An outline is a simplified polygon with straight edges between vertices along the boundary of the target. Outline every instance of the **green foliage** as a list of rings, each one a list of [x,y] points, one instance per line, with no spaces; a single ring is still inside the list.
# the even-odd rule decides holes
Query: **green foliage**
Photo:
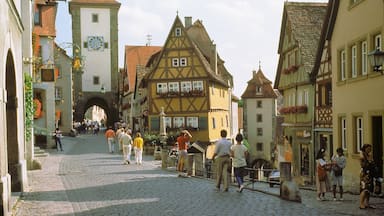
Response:
[[[24,82],[25,105],[25,137],[26,141],[30,141],[32,137],[33,118],[34,114],[33,94],[33,83],[32,78],[29,74],[25,73]]]
[[[241,99],[240,101],[239,99],[238,106],[239,107],[243,107],[244,103],[245,102]]]

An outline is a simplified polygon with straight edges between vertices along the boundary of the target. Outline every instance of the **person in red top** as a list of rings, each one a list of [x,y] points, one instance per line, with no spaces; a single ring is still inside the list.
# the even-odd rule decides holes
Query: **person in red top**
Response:
[[[105,134],[105,138],[106,137],[109,150],[109,153],[114,153],[114,147],[115,137],[115,133],[113,129],[111,128],[113,127],[109,127]]]
[[[179,157],[178,162],[177,169],[179,172],[179,176],[183,175],[184,169],[185,163],[186,165],[187,153],[188,145],[192,136],[187,130],[182,130],[177,140],[178,147],[179,153]]]

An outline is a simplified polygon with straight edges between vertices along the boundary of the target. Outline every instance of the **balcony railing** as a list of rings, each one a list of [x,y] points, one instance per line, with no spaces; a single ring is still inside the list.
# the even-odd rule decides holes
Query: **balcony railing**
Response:
[[[315,121],[318,126],[332,127],[332,121],[333,120],[332,115],[332,106],[328,105],[329,106],[320,106],[316,107],[315,112]]]

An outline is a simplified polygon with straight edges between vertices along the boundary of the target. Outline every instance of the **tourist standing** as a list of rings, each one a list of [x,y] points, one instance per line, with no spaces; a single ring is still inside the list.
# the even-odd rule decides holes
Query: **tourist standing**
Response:
[[[376,167],[375,163],[373,159],[372,150],[372,146],[369,144],[364,144],[361,149],[360,160],[361,167],[360,178],[360,209],[375,208],[375,206],[369,204],[370,195],[373,191],[374,187],[374,183],[373,178],[375,177],[376,173]]]
[[[234,167],[234,171],[235,177],[239,187],[238,192],[240,192],[241,193],[244,188],[243,182],[244,184],[243,174],[247,165],[246,160],[248,154],[248,150],[247,149],[242,143],[243,137],[241,134],[237,134],[235,138],[236,142],[236,144],[231,146],[231,148],[232,166]]]
[[[137,132],[133,143],[135,150],[135,158],[136,164],[142,165],[142,160],[143,148],[144,142],[141,136],[141,133],[139,132]]]
[[[224,129],[220,131],[221,139],[218,140],[215,145],[215,149],[214,151],[213,158],[216,164],[217,171],[216,188],[217,191],[220,191],[220,187],[222,179],[223,179],[224,192],[228,192],[229,182],[229,178],[227,170],[231,162],[230,159],[230,153],[231,145],[232,145],[230,141],[226,139],[227,133],[228,132]]]
[[[339,187],[340,199],[342,202],[343,198],[343,169],[345,168],[346,164],[346,159],[343,153],[343,149],[340,147],[336,149],[337,154],[332,157],[332,176],[333,196],[334,196],[333,200],[336,201],[336,189],[338,185]]]
[[[63,151],[62,143],[61,140],[63,136],[62,137],[62,132],[60,131],[58,127],[55,130],[54,134],[55,142],[57,150],[58,152],[59,150],[59,146],[60,148],[60,150]]]
[[[111,126],[110,125],[108,129],[105,133],[105,138],[106,136],[109,152],[110,153],[114,153],[114,149],[115,137],[115,133]]]
[[[325,194],[328,190],[329,186],[329,183],[327,171],[329,168],[329,164],[326,162],[325,157],[325,149],[321,148],[318,152],[316,158],[317,173],[316,177],[317,195],[317,200],[322,201],[320,200],[325,200]]]
[[[187,159],[188,152],[187,151],[189,142],[192,137],[192,136],[187,130],[183,130],[177,138],[178,154],[178,160],[177,169],[179,173],[179,177],[180,176],[186,175],[184,173],[185,170],[184,170]]]

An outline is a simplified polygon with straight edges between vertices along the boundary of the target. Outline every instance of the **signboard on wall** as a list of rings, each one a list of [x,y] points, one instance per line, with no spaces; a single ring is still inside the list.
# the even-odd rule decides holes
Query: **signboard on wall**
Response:
[[[42,82],[54,82],[55,80],[55,76],[54,69],[41,69],[41,78]]]

